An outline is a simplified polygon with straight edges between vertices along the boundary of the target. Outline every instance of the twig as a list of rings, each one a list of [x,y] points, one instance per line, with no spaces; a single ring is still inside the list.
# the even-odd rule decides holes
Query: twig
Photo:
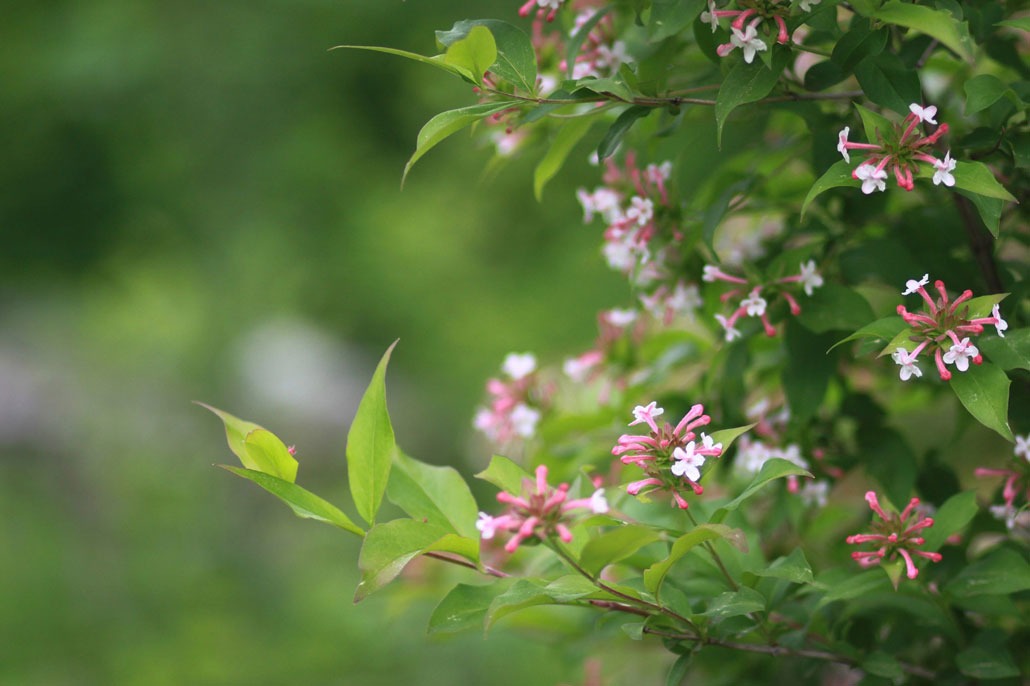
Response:
[[[431,552],[423,553],[426,556],[460,566],[475,570],[490,576],[501,578],[506,578],[512,576],[504,572],[485,565],[480,567],[466,560],[461,559],[448,556],[438,552]]]

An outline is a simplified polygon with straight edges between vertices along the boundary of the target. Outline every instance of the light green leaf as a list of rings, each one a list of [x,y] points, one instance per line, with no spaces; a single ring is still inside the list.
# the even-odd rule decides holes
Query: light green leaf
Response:
[[[846,600],[868,595],[875,591],[887,588],[890,583],[881,570],[874,569],[862,572],[830,586],[826,594],[817,605],[817,609],[835,601]]]
[[[958,21],[948,12],[920,5],[904,3],[899,0],[890,0],[873,14],[875,18],[888,23],[919,31],[934,38],[952,50],[969,63],[973,62],[973,44],[966,21]]]
[[[710,435],[715,444],[722,444],[723,455],[736,439],[754,427],[754,423],[746,425],[712,432]]]
[[[763,612],[766,608],[766,598],[759,592],[749,587],[742,587],[737,591],[723,593],[711,600],[707,609],[703,614],[717,620],[721,620],[731,617],[751,614],[757,612]]]
[[[362,50],[391,54],[432,66],[457,76],[467,81],[474,83],[471,72],[462,67],[446,62],[443,55],[429,57],[407,51],[387,47],[352,45],[337,45],[329,50],[347,49]]]
[[[720,524],[705,523],[698,526],[675,541],[667,558],[653,565],[644,571],[644,580],[645,588],[650,592],[657,595],[666,576],[675,563],[696,546],[704,542],[733,535],[733,528]]]
[[[1021,554],[1007,548],[1002,548],[993,552],[986,557],[965,567],[944,589],[945,593],[957,598],[965,598],[982,595],[1013,594],[1030,589],[1030,566]]]
[[[330,524],[360,536],[366,533],[355,524],[341,511],[330,503],[297,485],[260,471],[239,468],[226,465],[218,465],[224,469],[255,483],[282,500],[300,517],[312,519]]]
[[[717,510],[709,520],[718,524],[724,520],[728,513],[734,511],[771,481],[789,476],[801,476],[813,478],[811,473],[799,467],[790,461],[778,458],[774,458],[767,461],[759,472],[741,494],[731,501]]]
[[[238,457],[245,468],[265,473],[290,482],[295,481],[298,467],[298,463],[281,441],[272,434],[258,425],[238,418],[226,412],[198,401],[197,404],[215,414],[222,420],[225,429],[227,441],[231,451]]]
[[[510,108],[512,103],[485,103],[443,112],[434,116],[422,128],[417,136],[416,149],[406,164],[402,178],[402,183],[413,166],[424,154],[451,135],[472,124],[492,114]]]
[[[535,92],[537,71],[536,56],[529,36],[521,29],[507,22],[491,19],[457,21],[449,31],[436,31],[436,39],[442,46],[449,46],[468,35],[474,27],[484,27],[489,29],[495,41],[496,59],[487,70],[510,82],[523,91],[529,93]]]
[[[356,590],[354,600],[358,602],[391,582],[415,556],[428,552],[445,552],[460,556],[473,562],[478,560],[479,542],[450,533],[446,527],[409,519],[400,519],[373,526],[366,535],[359,556],[358,565],[361,572],[361,580]]]
[[[863,130],[866,136],[867,142],[874,144],[878,144],[886,132],[894,128],[894,124],[889,119],[878,113],[856,103],[855,108],[859,113],[863,126]]]
[[[1001,303],[1009,294],[1007,293],[999,293],[971,298],[960,305],[958,309],[959,313],[966,311],[968,318],[972,319],[986,317],[990,317],[994,306]]]
[[[755,576],[777,578],[800,584],[813,582],[813,576],[811,568],[801,548],[797,547],[789,556],[779,558],[765,568],[751,571]]]
[[[842,159],[831,166],[820,178],[816,180],[803,201],[801,212],[802,218],[813,200],[822,193],[833,188],[844,187],[861,188],[861,181],[853,178],[851,166]]]
[[[518,494],[522,491],[523,481],[532,481],[533,477],[520,466],[505,456],[494,455],[487,468],[474,476],[492,484],[504,491],[511,493]]]
[[[1030,370],[1030,328],[1026,328],[1008,332],[1004,338],[996,335],[982,336],[977,341],[978,348],[989,357],[991,361],[1005,370],[1018,369]]]
[[[1014,440],[1008,421],[1008,409],[1010,380],[998,366],[985,361],[981,366],[973,365],[965,372],[954,371],[950,381],[950,385],[967,411],[983,424],[1011,442]]]
[[[374,523],[388,480],[392,463],[397,453],[397,448],[386,402],[385,375],[390,356],[397,343],[396,340],[384,354],[361,401],[347,435],[346,454],[350,490],[359,514],[368,523]]]
[[[497,57],[497,48],[493,35],[489,29],[484,26],[472,26],[465,37],[453,43],[448,47],[444,56],[444,62],[451,65],[469,72],[472,78],[472,83],[478,86],[482,83],[483,75],[494,63]]]
[[[1017,201],[1015,197],[997,181],[989,167],[980,162],[974,162],[958,161],[953,174],[956,183],[954,187],[988,197],[1012,202]]]
[[[568,120],[562,125],[544,156],[534,170],[534,194],[537,201],[541,201],[544,187],[549,180],[554,177],[561,168],[574,147],[589,130],[593,122],[592,117],[585,116]]]
[[[450,467],[428,465],[397,451],[387,488],[387,497],[413,519],[422,520],[441,525],[462,536],[474,539],[479,536],[476,524],[478,508],[466,482],[456,470]]]
[[[601,78],[586,77],[576,81],[576,90],[585,89],[600,95],[611,96],[626,103],[631,102],[634,96],[633,93],[621,77]]]
[[[580,598],[595,595],[610,597],[601,592],[582,576],[570,575],[556,580],[545,586],[536,581],[521,579],[491,602],[485,617],[485,626],[488,630],[501,617],[532,606],[548,604],[566,604]]]
[[[717,144],[721,149],[721,138],[725,122],[731,112],[742,105],[758,101],[767,96],[776,87],[786,60],[785,52],[778,52],[773,70],[756,61],[748,64],[742,60],[737,63],[725,77],[716,98],[715,111],[717,126]]]
[[[1022,17],[1007,19],[996,23],[995,25],[1009,27],[1021,30],[1026,32],[1030,32],[1030,16],[1022,16]]]
[[[596,576],[606,566],[630,556],[645,546],[660,540],[661,536],[653,530],[645,527],[633,525],[627,525],[606,532],[587,542],[580,555],[580,564],[587,571]]]
[[[854,333],[834,344],[833,348],[848,342],[861,339],[871,339],[872,344],[878,347],[892,340],[902,332],[910,328],[900,316],[892,315],[873,322],[861,328]]]
[[[968,491],[952,496],[942,505],[933,516],[934,524],[923,531],[922,535],[924,539],[923,549],[932,552],[937,551],[951,535],[959,532],[971,521],[978,511],[975,492]]]
[[[434,610],[429,620],[428,633],[455,633],[472,628],[483,627],[488,607],[493,601],[504,590],[503,581],[487,585],[478,585],[458,584],[444,597]]]

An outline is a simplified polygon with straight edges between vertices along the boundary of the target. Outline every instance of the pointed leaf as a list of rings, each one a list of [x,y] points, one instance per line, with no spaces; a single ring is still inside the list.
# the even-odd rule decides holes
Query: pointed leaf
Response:
[[[400,519],[373,526],[366,535],[360,552],[358,564],[362,576],[355,593],[355,603],[390,583],[413,558],[421,554],[434,551],[452,553],[474,562],[478,562],[479,542],[450,533],[446,527],[409,519]]]
[[[722,444],[723,454],[725,453],[736,439],[754,427],[754,423],[743,426],[715,431],[709,434],[716,444]]]
[[[224,411],[201,402],[195,403],[217,415],[223,422],[230,450],[238,457],[245,468],[265,473],[291,482],[295,480],[298,467],[297,462],[278,438],[258,425],[238,418]]]
[[[965,372],[954,371],[949,383],[963,405],[979,422],[992,429],[1011,442],[1014,440],[1008,421],[1008,409],[1010,380],[998,366],[985,361],[981,366],[973,365]]]
[[[776,479],[791,476],[801,476],[813,478],[811,473],[786,460],[778,458],[774,458],[765,462],[759,472],[741,494],[731,501],[717,510],[709,520],[720,524],[730,511],[734,511],[770,482]]]
[[[979,510],[974,491],[969,491],[953,495],[942,505],[933,516],[934,524],[922,532],[924,542],[922,549],[933,552],[938,550],[950,536],[961,531],[973,518]]]
[[[956,188],[987,197],[994,198],[1011,202],[1015,202],[1016,198],[1001,184],[997,180],[989,167],[980,162],[973,161],[969,162],[959,160],[953,173]]]
[[[224,469],[255,483],[282,500],[300,517],[312,519],[330,524],[360,536],[366,533],[355,524],[341,511],[330,503],[297,485],[262,472],[225,465],[218,465]]]
[[[1002,548],[991,553],[986,557],[967,566],[944,588],[944,592],[958,598],[966,598],[984,595],[1013,594],[1030,589],[1030,566],[1022,555],[1010,549]]]
[[[645,527],[633,525],[627,525],[606,532],[597,537],[590,540],[584,547],[580,555],[580,564],[586,571],[596,575],[605,567],[632,555],[645,546],[660,540],[661,536],[653,530]]]
[[[862,59],[855,67],[854,73],[866,96],[872,101],[903,115],[907,115],[909,104],[917,102],[921,99],[920,82],[916,71],[908,67],[894,53],[883,53]]]
[[[716,98],[715,111],[717,126],[717,143],[721,148],[721,137],[726,120],[731,112],[739,106],[760,100],[768,95],[775,87],[778,82],[789,51],[783,51],[776,57],[773,70],[758,61],[748,64],[742,60],[737,63],[725,77]]]
[[[632,106],[623,111],[605,134],[598,146],[598,158],[602,160],[614,154],[625,135],[630,130],[637,120],[648,116],[654,108],[639,106]]]
[[[652,44],[679,33],[691,25],[704,8],[706,4],[705,0],[652,0],[650,17],[648,23],[648,30]]]
[[[981,336],[977,342],[979,349],[989,357],[991,361],[1005,370],[1018,369],[1030,370],[1030,328],[1011,331],[1003,338],[997,335]]]
[[[863,327],[835,344],[832,349],[850,341],[862,339],[871,339],[872,343],[878,347],[892,340],[904,330],[910,328],[900,316],[892,315],[873,322]]]
[[[645,588],[650,592],[657,595],[666,576],[676,562],[696,546],[706,541],[714,540],[732,535],[734,530],[729,527],[721,524],[706,523],[698,526],[675,541],[667,558],[653,565],[644,571],[644,580]]]
[[[496,486],[501,490],[516,494],[521,493],[523,480],[533,481],[531,475],[510,459],[499,455],[494,455],[487,468],[475,476]]]
[[[444,597],[434,610],[429,620],[428,633],[456,633],[467,629],[483,627],[487,611],[494,598],[506,590],[503,584],[497,582],[487,585],[478,585],[458,584]]]
[[[362,50],[391,54],[432,66],[462,78],[467,81],[475,83],[472,79],[472,74],[465,68],[446,62],[443,55],[429,57],[407,51],[387,47],[352,45],[337,45],[329,50],[347,49]]]
[[[763,612],[766,608],[766,599],[760,592],[745,586],[736,591],[723,593],[711,600],[708,608],[703,614],[716,620],[721,620],[736,616],[746,615],[757,612]]]
[[[397,451],[387,488],[387,497],[413,519],[427,521],[446,527],[453,533],[472,539],[480,537],[476,525],[478,508],[466,482],[456,470],[451,467],[428,465]]]
[[[844,160],[840,160],[827,169],[820,178],[816,180],[803,201],[801,212],[802,218],[813,200],[822,193],[833,188],[844,187],[861,188],[861,181],[853,178],[850,164]]]
[[[813,579],[812,570],[801,548],[797,547],[789,556],[779,558],[767,567],[752,572],[757,576],[783,579],[795,583],[811,583]]]
[[[489,29],[495,41],[496,51],[496,59],[488,70],[492,73],[510,82],[523,91],[529,93],[535,92],[537,72],[536,56],[529,36],[521,29],[505,21],[489,19],[465,20],[455,23],[450,31],[436,31],[436,39],[442,45],[447,47],[467,36],[474,27],[480,26]]]
[[[416,149],[406,164],[402,178],[402,183],[413,166],[424,154],[451,135],[472,124],[492,114],[510,108],[512,103],[485,103],[443,112],[430,119],[422,128],[417,136]]]
[[[390,356],[396,344],[396,340],[384,354],[361,401],[347,436],[346,455],[350,490],[359,514],[368,523],[373,523],[381,503],[397,448],[386,402],[385,375]]]
[[[494,63],[497,57],[497,48],[493,35],[489,29],[484,26],[473,26],[465,37],[453,43],[448,47],[444,56],[444,62],[467,71],[471,74],[473,84],[478,85],[482,83],[483,75]]]
[[[1004,81],[991,74],[981,74],[968,79],[963,86],[966,96],[965,114],[969,115],[986,109],[1002,98],[1008,96],[1018,100],[1015,94]]]
[[[575,146],[589,130],[593,122],[593,118],[584,116],[566,121],[559,130],[544,156],[538,164],[534,171],[534,194],[537,201],[541,201],[544,187],[548,181],[556,175]]]
[[[920,5],[904,3],[899,0],[890,0],[873,14],[875,18],[888,23],[919,31],[934,38],[952,50],[969,63],[973,63],[973,45],[967,22],[958,20],[948,12]]]

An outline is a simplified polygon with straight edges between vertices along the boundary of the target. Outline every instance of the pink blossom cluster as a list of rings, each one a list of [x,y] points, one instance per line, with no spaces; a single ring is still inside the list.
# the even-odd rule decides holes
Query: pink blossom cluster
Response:
[[[596,514],[605,514],[609,508],[603,488],[597,488],[589,498],[568,500],[569,484],[563,483],[553,489],[547,482],[547,466],[539,465],[535,472],[535,482],[524,480],[522,496],[502,491],[497,496],[497,501],[509,507],[505,513],[496,517],[480,512],[476,526],[484,540],[492,540],[498,531],[508,531],[516,533],[503,547],[509,553],[513,553],[528,538],[535,536],[544,541],[555,534],[566,543],[572,540],[572,535],[568,527],[569,513],[575,510],[586,510]]]
[[[925,302],[924,313],[914,313],[907,310],[904,305],[898,305],[897,312],[912,329],[909,339],[916,344],[912,350],[899,345],[892,354],[892,358],[900,368],[899,374],[902,381],[923,375],[916,361],[922,353],[933,354],[935,364],[941,379],[948,382],[952,375],[946,365],[953,365],[958,372],[968,371],[970,362],[979,365],[983,361],[978,348],[971,341],[971,337],[982,333],[985,325],[994,325],[1000,337],[1009,326],[1001,316],[999,306],[995,303],[990,316],[969,318],[969,307],[959,307],[972,297],[972,290],[967,290],[951,301],[942,280],[933,282],[939,297],[932,298],[925,288],[929,281],[928,273],[918,280],[911,279],[906,282],[906,289],[901,295],[919,294]]]
[[[680,492],[684,485],[689,486],[695,494],[703,494],[703,487],[698,483],[701,477],[700,469],[708,457],[721,457],[723,445],[704,433],[695,434],[695,429],[709,424],[711,420],[701,404],[694,405],[674,427],[668,423],[659,423],[655,420],[665,412],[654,400],[647,405],[634,407],[634,420],[628,426],[644,424],[651,430],[646,434],[622,434],[612,452],[624,464],[632,464],[644,471],[646,478],[627,484],[627,493],[635,496],[646,491],[668,491],[679,508],[686,509],[689,505]]]
[[[787,44],[790,38],[785,19],[789,11],[789,3],[780,3],[776,1],[761,3],[761,7],[751,6],[741,10],[718,10],[715,0],[708,0],[708,9],[700,14],[701,21],[710,25],[714,34],[719,27],[719,20],[725,18],[733,18],[730,27],[730,41],[717,47],[717,55],[725,57],[737,49],[741,50],[746,63],[752,63],[757,53],[768,50],[768,44],[760,38],[758,28],[762,25],[774,27],[766,30],[769,38],[775,31],[775,43]],[[815,4],[821,0],[804,0],[808,4]]]
[[[1030,502],[1030,436],[1015,436],[1016,442],[1013,453],[1012,465],[1008,469],[986,468],[977,468],[974,473],[979,477],[1004,477],[1005,481],[1002,490],[1003,504],[990,507],[991,511],[996,517],[1005,521],[1007,528],[1013,529],[1020,520],[1019,516]],[[1022,495],[1022,503],[1018,502]]]
[[[913,498],[901,513],[892,512],[888,513],[880,506],[876,492],[868,491],[864,496],[872,511],[881,519],[870,524],[875,533],[847,536],[846,543],[853,545],[872,543],[878,547],[874,550],[852,552],[852,558],[863,567],[872,567],[885,561],[889,562],[899,556],[904,560],[906,567],[906,574],[909,579],[915,579],[919,573],[913,561],[913,554],[938,563],[942,558],[940,553],[923,551],[916,548],[926,543],[918,532],[933,525],[934,521],[931,517],[921,517],[917,509],[920,502],[918,498]]]
[[[725,341],[730,342],[743,335],[735,326],[743,316],[759,318],[766,333],[770,337],[776,335],[776,330],[768,318],[768,302],[763,293],[781,296],[787,302],[792,316],[800,314],[801,308],[796,298],[785,287],[799,284],[806,295],[811,296],[815,288],[821,287],[824,282],[813,260],[800,264],[799,274],[780,278],[765,284],[757,283],[753,284],[747,279],[727,273],[717,266],[708,264],[704,267],[702,280],[706,282],[722,281],[734,284],[735,288],[721,295],[720,300],[725,303],[745,293],[746,297],[742,299],[730,315],[716,314],[715,318],[724,330]]]
[[[546,398],[546,394],[539,386],[537,379],[537,362],[535,356],[528,353],[522,354],[512,353],[507,355],[502,365],[503,378],[490,378],[485,386],[491,398],[489,406],[478,410],[474,419],[474,427],[482,432],[494,443],[505,444],[517,439],[532,439],[541,416],[540,405]]]
[[[537,18],[545,18],[549,22],[553,21],[558,11],[566,0],[528,0],[519,9],[518,14],[522,17],[528,17],[535,9]]]
[[[948,125],[942,122],[932,134],[924,134],[920,128],[923,123],[936,125],[937,107],[914,104],[909,105],[910,112],[900,125],[896,124],[892,130],[878,132],[880,139],[878,143],[857,143],[849,141],[850,127],[845,127],[839,132],[837,148],[846,162],[850,163],[850,150],[863,150],[869,155],[851,172],[854,179],[862,181],[862,192],[866,194],[885,190],[889,169],[900,187],[910,191],[914,189],[914,176],[919,173],[919,163],[930,164],[934,170],[932,181],[936,185],[954,186],[956,182],[952,173],[958,164],[947,151],[943,158],[934,157],[932,147],[948,130]]]
[[[590,30],[585,37],[576,56],[571,73],[572,79],[613,76],[618,71],[621,65],[633,61],[627,52],[625,41],[616,40],[613,27],[612,14],[605,14]],[[596,8],[587,8],[577,14],[570,35],[578,33],[582,28],[596,13]],[[568,69],[566,59],[559,64],[560,72],[565,73]]]

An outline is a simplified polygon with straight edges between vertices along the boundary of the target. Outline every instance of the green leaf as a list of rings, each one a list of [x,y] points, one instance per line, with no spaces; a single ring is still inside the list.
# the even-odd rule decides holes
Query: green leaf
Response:
[[[996,629],[989,629],[979,634],[972,645],[956,655],[956,663],[961,673],[976,679],[992,680],[1018,677],[1022,674],[1005,645],[1007,636],[1001,631]]]
[[[699,525],[694,529],[677,539],[672,546],[669,556],[665,559],[656,563],[645,570],[643,575],[645,588],[656,596],[666,576],[675,563],[696,546],[704,542],[733,535],[733,531],[730,527],[720,524],[707,523]]]
[[[637,120],[646,117],[652,112],[653,108],[641,106],[632,106],[623,111],[607,131],[598,146],[598,158],[602,160],[612,155],[616,150],[626,134],[630,130]]]
[[[585,77],[576,82],[576,90],[584,89],[597,94],[612,97],[627,103],[633,100],[634,94],[621,76],[601,78]]]
[[[504,590],[499,582],[487,585],[478,585],[458,584],[444,597],[434,610],[429,621],[428,634],[444,633],[442,634],[456,633],[472,628],[482,628],[488,608],[496,596]]]
[[[1005,370],[1018,369],[1030,370],[1030,327],[1009,332],[1004,338],[996,335],[982,336],[977,341],[978,348],[989,357],[992,362]]]
[[[739,106],[760,100],[768,95],[774,88],[778,82],[786,59],[784,55],[790,51],[778,52],[773,70],[756,61],[750,64],[740,60],[725,77],[716,98],[715,111],[717,126],[717,144],[721,149],[721,138],[725,122],[731,112]]]
[[[917,72],[904,64],[901,59],[892,53],[883,53],[863,59],[855,67],[854,73],[865,94],[872,102],[907,116],[909,104],[921,102],[921,88]]]
[[[366,533],[355,524],[341,511],[333,505],[296,484],[283,480],[263,472],[224,465],[218,465],[224,469],[255,483],[282,500],[300,517],[312,519],[330,524],[360,536]]]
[[[518,495],[522,490],[524,481],[533,481],[533,477],[520,466],[505,456],[494,455],[486,469],[474,476],[492,484],[504,491]]]
[[[386,402],[385,375],[390,356],[397,343],[396,340],[384,354],[361,401],[347,435],[346,454],[350,490],[359,514],[367,523],[373,523],[387,485],[392,463],[397,453],[397,448]]]
[[[534,170],[534,194],[537,201],[541,201],[544,187],[549,180],[554,177],[561,168],[574,147],[584,136],[589,130],[594,121],[591,117],[585,116],[567,120],[559,130],[544,156]]]
[[[597,24],[606,15],[613,9],[613,5],[608,5],[599,9],[573,33],[565,47],[566,53],[566,78],[571,79],[582,43]]]
[[[835,601],[842,601],[868,595],[875,591],[884,589],[889,583],[882,571],[874,569],[865,571],[848,578],[841,582],[832,584],[818,604],[817,609]]]
[[[788,319],[785,328],[784,341],[788,356],[781,378],[792,416],[803,422],[814,416],[820,407],[836,368],[835,356],[826,353],[834,338],[827,334],[820,335],[812,333],[794,319]]]
[[[839,187],[861,188],[861,181],[853,178],[851,166],[842,159],[834,164],[816,180],[803,201],[801,214],[803,218],[808,207],[816,197],[828,190]]]
[[[709,434],[716,444],[722,444],[723,455],[736,439],[754,427],[754,423],[743,426],[715,431]]]
[[[387,487],[387,497],[413,519],[426,521],[444,526],[452,532],[471,539],[478,538],[479,534],[476,525],[478,508],[466,482],[456,470],[450,467],[428,465],[397,451]]]
[[[857,28],[853,20],[850,30],[844,33],[834,47],[831,56],[831,62],[845,73],[850,73],[858,62],[867,57],[878,55],[883,51],[889,37],[889,32],[885,27],[870,32],[867,22],[863,21],[862,26]]]
[[[436,524],[407,519],[399,519],[374,526],[367,532],[359,555],[358,566],[361,572],[361,579],[356,590],[354,600],[358,602],[395,579],[411,559],[426,552],[445,552],[460,556],[473,562],[478,561],[479,542],[450,533],[448,529]]]
[[[978,511],[975,492],[967,491],[955,495],[948,499],[937,511],[933,516],[934,524],[923,531],[922,535],[925,541],[922,547],[928,551],[937,551],[951,535],[959,532],[971,521]]]
[[[489,29],[495,41],[496,59],[487,70],[510,82],[523,91],[529,93],[536,92],[537,65],[535,52],[530,38],[522,29],[507,22],[491,19],[465,20],[455,23],[449,31],[436,31],[436,39],[442,46],[449,46],[467,36],[474,27],[484,27]]]
[[[648,23],[648,30],[651,43],[655,43],[671,36],[678,34],[693,23],[706,5],[706,0],[652,0],[650,17]]]
[[[627,525],[606,532],[587,542],[580,554],[580,565],[587,571],[595,575],[600,573],[602,569],[608,565],[629,557],[645,546],[660,540],[661,536],[653,530],[645,527],[633,525]]]
[[[882,115],[856,103],[854,106],[860,116],[868,143],[879,143],[885,132],[894,128],[894,124],[887,118]]]
[[[490,115],[510,108],[512,103],[484,103],[465,107],[440,113],[431,118],[422,128],[417,136],[416,149],[406,164],[402,177],[402,183],[413,166],[424,154],[451,135],[472,124]]]
[[[1030,16],[1024,16],[1016,18],[1008,19],[1000,21],[995,24],[997,26],[1004,26],[1013,28],[1028,32],[1030,32]]]
[[[1015,202],[1016,198],[1002,185],[997,181],[989,167],[980,162],[969,162],[959,161],[953,173],[956,183],[954,187],[981,195],[1011,202]]]
[[[493,35],[489,29],[484,26],[472,26],[465,37],[453,43],[448,47],[444,56],[444,62],[467,71],[471,74],[473,84],[478,85],[482,83],[483,75],[494,63],[497,58],[497,47]]]
[[[901,680],[904,676],[904,672],[899,662],[891,655],[883,651],[877,650],[868,655],[861,663],[861,668],[868,673],[888,679],[896,680]]]
[[[766,568],[752,571],[755,576],[777,578],[800,584],[810,583],[814,580],[811,568],[801,548],[797,547],[789,556],[779,558]]]
[[[1009,294],[1007,293],[997,293],[988,295],[975,297],[968,300],[960,306],[959,311],[967,310],[969,319],[986,317],[990,317],[994,306],[1001,303]]]
[[[797,319],[807,330],[817,333],[854,330],[872,319],[874,315],[872,308],[863,296],[853,289],[834,283],[828,283],[814,290],[812,296],[799,300],[802,309]]]
[[[1000,219],[1006,203],[1002,200],[977,194],[962,190],[958,190],[959,193],[970,200],[975,206],[985,226],[994,238],[998,238],[1000,233]],[[926,177],[932,177],[932,173],[928,173]]]
[[[985,361],[981,366],[973,365],[965,372],[956,371],[952,374],[950,385],[967,411],[983,424],[1011,442],[1014,440],[1008,421],[1008,409],[1010,380],[998,366]]]
[[[670,668],[666,678],[666,686],[681,686],[689,673],[694,653],[693,652],[679,656]]]
[[[538,582],[522,579],[492,601],[485,616],[485,626],[488,630],[501,617],[532,606],[548,604],[564,604],[583,597],[596,594],[599,590],[582,576],[563,577],[543,587]]]
[[[861,328],[854,333],[834,344],[833,348],[848,342],[861,339],[870,339],[872,344],[878,349],[895,338],[901,332],[910,328],[900,316],[892,315],[873,322]]]
[[[992,74],[982,74],[973,77],[966,81],[963,87],[966,95],[965,113],[969,115],[986,109],[1006,95],[1011,95],[1018,103],[1018,98],[1005,82]]]
[[[972,41],[967,22],[957,20],[948,12],[920,5],[904,3],[899,0],[890,0],[873,14],[875,18],[888,23],[919,31],[934,38],[952,50],[967,62],[972,63],[974,58]]]
[[[464,68],[451,63],[446,62],[443,55],[428,57],[407,51],[387,47],[352,45],[337,45],[329,50],[347,49],[362,50],[391,54],[422,63],[450,73],[472,83],[478,83],[473,80],[471,72]]]
[[[728,513],[734,511],[742,504],[752,497],[771,481],[789,476],[801,476],[813,478],[812,474],[806,470],[799,467],[790,461],[778,458],[774,458],[765,462],[762,467],[742,493],[725,505],[719,508],[709,520],[718,524],[724,520]]]
[[[1001,548],[982,559],[967,566],[944,588],[945,592],[956,598],[965,598],[982,595],[1013,594],[1030,589],[1030,566],[1021,554],[1007,548]]]
[[[876,431],[864,432],[859,438],[860,453],[864,458],[866,471],[880,483],[892,503],[907,503],[917,480],[918,466],[916,455],[900,433],[891,428],[883,427]]]
[[[215,414],[222,420],[225,429],[227,441],[231,451],[237,456],[245,468],[265,473],[289,482],[295,481],[298,468],[298,463],[281,441],[271,433],[254,423],[240,419],[226,412],[201,402],[195,403]]]
[[[749,587],[742,587],[737,591],[723,593],[711,600],[707,609],[703,614],[717,620],[764,611],[766,607],[766,598],[759,592]]]

